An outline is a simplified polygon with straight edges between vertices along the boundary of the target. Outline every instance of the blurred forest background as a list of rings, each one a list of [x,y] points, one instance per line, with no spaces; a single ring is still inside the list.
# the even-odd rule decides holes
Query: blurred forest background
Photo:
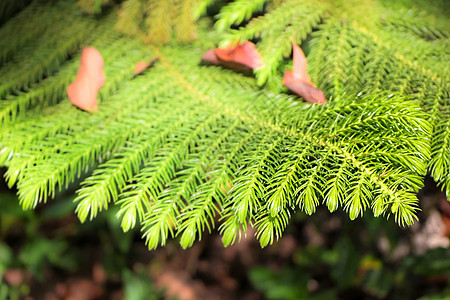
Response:
[[[261,250],[252,228],[248,229],[247,238],[225,249],[218,233],[203,236],[202,240],[187,250],[181,249],[177,240],[170,240],[165,247],[150,252],[143,242],[138,229],[124,234],[116,216],[117,210],[113,207],[102,213],[93,221],[82,224],[74,213],[76,205],[73,201],[80,181],[72,183],[69,188],[59,193],[49,202],[31,211],[23,211],[19,205],[16,190],[8,188],[3,180],[6,169],[0,169],[0,202],[0,299],[69,299],[73,300],[120,299],[138,300],[151,299],[242,299],[246,300],[267,299],[420,299],[450,299],[450,204],[431,178],[427,177],[425,187],[419,192],[420,206],[419,221],[411,227],[401,228],[391,219],[375,218],[369,213],[351,222],[347,214],[341,211],[329,213],[326,207],[319,207],[317,213],[311,216],[297,213],[280,241]],[[0,25],[31,1],[23,0],[9,6],[0,3],[0,11],[4,12],[0,20]]]
[[[376,299],[450,299],[450,204],[432,181],[427,179],[427,186],[420,192],[421,206],[420,221],[410,228],[399,228],[393,221],[367,215],[352,222],[342,211],[331,214],[323,206],[312,216],[298,214],[280,241],[262,250],[250,227],[247,238],[235,245],[224,248],[220,236],[216,233],[204,237],[201,242],[186,250],[181,249],[177,240],[172,240],[164,247],[150,252],[142,241],[138,230],[124,234],[115,216],[116,210],[110,209],[91,222],[81,224],[74,213],[74,188],[58,194],[53,201],[33,211],[24,211],[20,208],[15,191],[7,189],[5,184],[1,184],[0,237],[0,299],[71,299],[75,300],[118,299],[142,300],[147,299]]]

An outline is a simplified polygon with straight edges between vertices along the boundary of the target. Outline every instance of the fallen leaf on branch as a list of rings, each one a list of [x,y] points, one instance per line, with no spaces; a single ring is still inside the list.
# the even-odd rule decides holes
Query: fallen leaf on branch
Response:
[[[81,56],[80,65],[76,79],[67,89],[68,96],[72,104],[88,112],[98,111],[97,96],[98,91],[105,81],[105,75],[103,72],[103,59],[100,53],[93,46],[84,48]]]
[[[263,65],[261,57],[257,51],[255,46],[252,42],[246,41],[247,42],[237,44],[231,43],[223,48],[219,47],[213,50],[209,50],[202,56],[202,61],[210,62],[217,65],[221,65],[227,67],[231,69],[242,71],[247,71],[255,69]]]
[[[133,73],[134,76],[136,76],[140,74],[146,70],[147,69],[153,67],[156,62],[159,61],[159,57],[155,57],[149,62],[142,62],[142,61],[137,63],[135,69]]]
[[[293,92],[309,102],[323,104],[327,101],[322,91],[316,88],[316,87],[311,81],[311,79],[307,72],[307,63],[306,58],[303,52],[299,46],[293,43],[293,71],[286,71],[283,78],[283,85]]]

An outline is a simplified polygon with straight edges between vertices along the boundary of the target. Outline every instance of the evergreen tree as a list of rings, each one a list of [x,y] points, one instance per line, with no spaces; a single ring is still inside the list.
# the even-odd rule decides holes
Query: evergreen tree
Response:
[[[36,0],[0,27],[0,163],[7,168],[6,179],[11,188],[16,184],[21,206],[28,210],[55,196],[56,191],[83,177],[76,199],[76,212],[82,223],[115,204],[125,232],[139,225],[150,250],[164,244],[169,237],[179,236],[182,247],[188,247],[219,224],[224,244],[232,244],[244,234],[248,224],[255,226],[262,247],[280,238],[292,215],[301,211],[311,215],[322,202],[331,212],[343,208],[353,220],[369,209],[377,216],[392,216],[399,225],[406,226],[415,222],[418,205],[417,195],[427,171],[450,196],[449,35],[449,10],[446,1],[386,1],[236,0],[225,5],[213,0],[126,0],[120,6],[110,1],[84,0],[52,1]],[[81,49],[86,46],[96,47],[103,56],[106,81],[99,94],[99,111],[91,114],[78,109],[70,103],[65,90],[76,76]],[[200,59],[206,50],[226,42],[254,40],[264,63],[253,75],[201,63]],[[312,81],[324,92],[328,100],[324,106],[304,102],[282,86],[283,72],[292,68],[292,40],[304,48]],[[159,58],[152,68],[137,76],[132,75],[137,61]]]

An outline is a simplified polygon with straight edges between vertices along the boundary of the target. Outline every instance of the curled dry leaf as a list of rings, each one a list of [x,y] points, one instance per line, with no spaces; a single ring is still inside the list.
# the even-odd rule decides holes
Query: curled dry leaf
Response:
[[[311,81],[311,79],[307,72],[307,63],[306,58],[303,52],[299,46],[293,43],[293,71],[286,71],[283,78],[283,85],[293,92],[309,102],[314,103],[324,104],[326,101],[324,94],[321,90],[317,89],[315,85]]]
[[[159,61],[159,57],[155,57],[149,62],[142,62],[142,61],[137,63],[135,69],[133,73],[134,76],[136,76],[140,74],[146,70],[147,69],[153,67],[154,64],[158,61]]]
[[[255,45],[251,42],[247,41],[243,43],[230,43],[225,47],[221,48],[219,47],[213,50],[209,50],[202,56],[202,61],[212,62],[211,63],[224,66],[236,70],[243,71],[247,71],[255,69],[263,65],[261,57],[257,51]]]
[[[84,48],[81,56],[80,65],[76,79],[67,89],[68,97],[73,104],[81,109],[89,112],[98,111],[97,96],[98,91],[105,81],[105,75],[103,72],[103,59],[99,51],[92,47]]]

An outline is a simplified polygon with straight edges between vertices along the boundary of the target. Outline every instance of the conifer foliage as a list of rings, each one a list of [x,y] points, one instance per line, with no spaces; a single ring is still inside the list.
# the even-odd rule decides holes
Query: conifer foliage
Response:
[[[189,247],[204,234],[218,228],[226,246],[240,239],[249,225],[256,227],[261,247],[280,238],[294,213],[313,214],[319,205],[326,205],[331,212],[342,209],[353,219],[371,211],[376,216],[392,217],[402,227],[415,222],[419,205],[416,195],[427,172],[450,194],[450,72],[444,66],[450,63],[448,8],[444,2],[412,1],[408,8],[391,1],[286,1],[234,0],[225,5],[213,0],[182,0],[160,1],[128,0],[117,6],[113,1],[52,1],[36,0],[0,27],[0,165],[7,167],[6,180],[10,187],[17,186],[21,207],[30,209],[54,197],[56,192],[81,178],[76,200],[76,213],[82,222],[94,218],[103,210],[116,205],[124,232],[139,226],[149,248],[153,249],[178,236],[182,247]],[[98,111],[91,114],[78,109],[70,103],[65,90],[76,77],[81,51],[86,45],[96,48],[104,59],[105,82],[99,91]],[[254,41],[264,63],[252,75],[202,63],[200,59],[207,49],[218,46],[220,39],[223,43],[249,40]],[[310,79],[327,95],[325,106],[307,103],[288,92],[281,84],[284,71],[291,69],[292,40],[301,45],[307,57]],[[141,74],[132,76],[136,63],[156,59],[152,67]],[[82,8],[89,7],[99,15],[87,15]],[[193,24],[199,18],[198,30]]]

